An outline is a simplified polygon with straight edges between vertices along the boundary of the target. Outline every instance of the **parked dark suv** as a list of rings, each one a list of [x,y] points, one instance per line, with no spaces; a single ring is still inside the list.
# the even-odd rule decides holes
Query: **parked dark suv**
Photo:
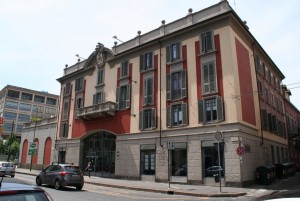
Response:
[[[83,172],[81,170],[78,166],[76,166],[68,164],[58,164],[54,165],[51,165],[42,170],[37,176],[36,179],[36,184],[37,186],[41,186],[43,184],[51,185],[55,187],[56,190],[60,189],[63,187],[68,186],[72,186],[76,187],[77,190],[81,190],[83,188],[84,182]]]

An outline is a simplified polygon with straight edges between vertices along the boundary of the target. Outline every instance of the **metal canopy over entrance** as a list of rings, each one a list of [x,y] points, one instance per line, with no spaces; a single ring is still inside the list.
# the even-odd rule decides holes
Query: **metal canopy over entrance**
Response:
[[[113,134],[109,132],[105,131],[100,131],[102,132],[96,132],[92,134],[85,139],[84,138],[83,159],[83,168],[87,167],[88,163],[88,162],[92,162],[93,168],[92,166],[92,171],[91,175],[99,176],[104,177],[112,177],[114,176],[115,168],[115,160],[116,140],[116,136]]]

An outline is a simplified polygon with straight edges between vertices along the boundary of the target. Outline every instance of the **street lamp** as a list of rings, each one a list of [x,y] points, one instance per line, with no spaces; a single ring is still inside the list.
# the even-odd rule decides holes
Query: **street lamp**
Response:
[[[32,143],[34,143],[35,137],[36,127],[37,115],[38,107],[36,113],[34,120],[33,118],[34,123],[34,127],[33,138]],[[32,169],[32,161],[33,153],[31,153],[30,168],[30,172]],[[36,151],[37,153],[37,150]]]
[[[121,42],[122,43],[124,43],[122,40],[118,39],[116,35],[114,36],[113,37],[113,38]]]

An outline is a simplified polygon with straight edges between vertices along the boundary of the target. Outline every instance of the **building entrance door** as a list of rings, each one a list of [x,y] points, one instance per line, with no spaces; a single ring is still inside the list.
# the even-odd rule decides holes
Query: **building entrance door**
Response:
[[[102,132],[97,132],[93,134],[92,134],[85,139],[84,138],[83,164],[83,168],[84,166],[85,168],[90,160],[93,164],[92,175],[96,176],[107,177],[114,177],[115,167],[115,146],[116,148],[115,142],[116,136],[113,134],[106,131],[100,131]]]
[[[221,173],[221,179],[222,185],[225,181],[224,180],[225,169],[224,164],[224,143],[220,143],[219,145],[220,155],[220,163],[219,165],[218,154],[218,145],[219,144],[214,141],[203,141],[202,144],[202,167],[203,183],[207,185],[212,185],[214,184],[219,185],[219,182],[215,182],[219,180],[219,173]]]

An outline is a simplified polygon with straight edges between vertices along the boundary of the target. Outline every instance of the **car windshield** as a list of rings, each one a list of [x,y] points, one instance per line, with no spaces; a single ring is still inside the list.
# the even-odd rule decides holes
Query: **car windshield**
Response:
[[[13,164],[11,163],[2,163],[2,167],[13,167]]]
[[[79,167],[77,166],[65,166],[64,169],[68,172],[80,172],[81,171]]]
[[[48,199],[44,193],[40,192],[34,192],[36,193],[31,192],[21,193],[15,192],[12,194],[6,194],[6,192],[4,192],[2,193],[4,194],[0,193],[0,201],[8,201],[6,200],[13,201],[20,201],[18,200],[27,201],[48,201]]]

